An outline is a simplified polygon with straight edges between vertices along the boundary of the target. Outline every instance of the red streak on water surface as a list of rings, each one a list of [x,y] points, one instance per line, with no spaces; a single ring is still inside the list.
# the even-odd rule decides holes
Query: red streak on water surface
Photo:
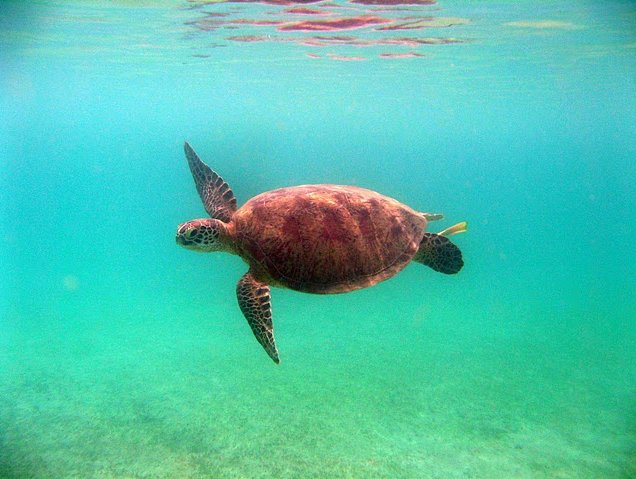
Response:
[[[356,29],[362,28],[373,25],[377,25],[391,22],[391,20],[376,16],[361,16],[357,17],[351,17],[328,20],[312,20],[289,23],[279,26],[277,30],[284,31],[332,31]]]
[[[313,15],[328,15],[332,13],[327,11],[300,7],[296,8],[292,8],[284,10],[283,13],[290,14]]]
[[[435,0],[349,0],[353,3],[365,5],[391,6],[400,5],[431,5],[436,3]]]
[[[406,58],[423,57],[424,55],[414,52],[409,52],[407,53],[384,53],[380,54],[381,58],[402,59]]]

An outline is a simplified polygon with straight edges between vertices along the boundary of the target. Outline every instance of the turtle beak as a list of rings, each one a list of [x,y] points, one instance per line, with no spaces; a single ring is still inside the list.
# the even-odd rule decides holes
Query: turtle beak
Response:
[[[192,244],[192,242],[187,240],[184,235],[179,232],[177,232],[176,237],[176,242],[178,245],[185,246]]]
[[[185,246],[189,244],[191,244],[191,242],[186,239],[185,234],[184,234],[187,230],[186,224],[185,223],[178,226],[175,239],[178,245]]]
[[[177,244],[183,246],[189,246],[195,243],[186,239],[185,238],[185,237],[181,235],[177,235]]]

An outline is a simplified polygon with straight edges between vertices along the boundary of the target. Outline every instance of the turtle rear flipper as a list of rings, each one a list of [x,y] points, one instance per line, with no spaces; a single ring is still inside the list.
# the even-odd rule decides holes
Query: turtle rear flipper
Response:
[[[446,274],[454,274],[460,271],[463,266],[463,261],[460,249],[445,236],[440,234],[424,233],[424,236],[420,243],[419,249],[413,260],[426,265],[439,272]]]
[[[184,148],[185,154],[199,194],[204,204],[205,209],[210,217],[228,223],[237,208],[237,202],[232,191],[227,183],[201,160],[189,144],[185,141]]]

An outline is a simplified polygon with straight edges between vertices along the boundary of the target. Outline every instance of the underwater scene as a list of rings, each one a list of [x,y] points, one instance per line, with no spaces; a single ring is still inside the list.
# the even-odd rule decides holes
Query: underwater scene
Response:
[[[4,1],[0,6],[0,478],[433,479],[636,478],[636,5],[631,1],[304,0]],[[278,191],[244,205],[261,193],[301,185],[335,185]],[[217,245],[201,253],[203,239]]]

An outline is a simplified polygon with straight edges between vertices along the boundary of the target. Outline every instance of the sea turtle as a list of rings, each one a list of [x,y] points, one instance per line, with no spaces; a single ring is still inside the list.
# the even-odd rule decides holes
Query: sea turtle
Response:
[[[238,255],[249,265],[249,270],[238,282],[236,290],[239,305],[256,338],[274,362],[279,364],[279,355],[274,339],[269,286],[288,288],[298,291],[319,294],[343,293],[371,286],[396,274],[412,261],[424,264],[447,275],[457,273],[463,266],[461,251],[446,236],[465,231],[466,223],[460,223],[437,234],[425,233],[428,221],[441,219],[443,215],[417,212],[393,199],[363,188],[328,184],[308,185],[283,188],[263,193],[251,199],[238,210],[234,194],[226,182],[203,162],[186,141],[184,149],[199,194],[210,217],[188,221],[178,226],[175,241],[183,247],[200,252],[223,251]]]

